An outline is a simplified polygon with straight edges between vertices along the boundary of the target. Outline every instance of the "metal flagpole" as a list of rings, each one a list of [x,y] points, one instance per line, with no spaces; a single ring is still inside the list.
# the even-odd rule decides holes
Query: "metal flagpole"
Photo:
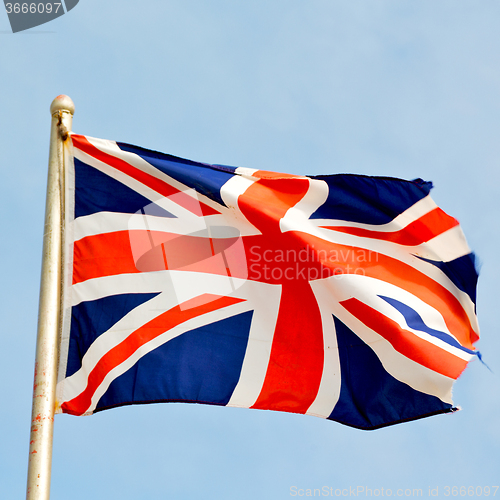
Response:
[[[55,401],[61,304],[61,289],[62,277],[61,272],[63,197],[64,175],[64,150],[68,140],[68,133],[71,129],[74,110],[74,103],[68,96],[60,95],[52,102],[50,109],[52,115],[46,204],[39,306],[38,323],[30,443],[27,488],[27,500],[49,500]]]

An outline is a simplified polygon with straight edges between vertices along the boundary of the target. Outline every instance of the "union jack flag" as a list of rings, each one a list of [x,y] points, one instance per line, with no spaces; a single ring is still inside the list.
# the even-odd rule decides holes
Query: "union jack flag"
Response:
[[[455,410],[450,396],[453,383],[477,353],[473,345],[479,337],[475,309],[476,272],[473,257],[457,220],[438,208],[430,196],[431,182],[359,175],[301,176],[194,162],[134,146],[72,134],[73,163],[66,168],[65,263],[64,306],[56,411],[82,416],[116,406],[156,402],[186,402],[283,411],[317,416],[366,430]]]

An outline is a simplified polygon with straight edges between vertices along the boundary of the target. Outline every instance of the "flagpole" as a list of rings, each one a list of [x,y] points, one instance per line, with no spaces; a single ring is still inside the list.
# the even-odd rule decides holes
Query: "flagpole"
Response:
[[[61,272],[64,169],[64,146],[68,141],[68,133],[71,129],[74,110],[74,103],[68,96],[60,95],[53,100],[50,110],[52,116],[49,157],[41,278],[34,383],[27,488],[26,500],[49,500],[52,453],[54,411],[55,407],[55,394],[57,374],[58,350],[61,305],[61,289],[62,277]]]

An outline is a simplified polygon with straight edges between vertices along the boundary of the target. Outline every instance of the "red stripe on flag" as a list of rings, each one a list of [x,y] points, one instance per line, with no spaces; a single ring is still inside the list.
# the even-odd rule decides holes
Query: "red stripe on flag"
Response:
[[[112,275],[132,273],[139,272],[134,261],[131,249],[129,231],[117,231],[119,232],[105,233],[86,237],[74,242],[73,284],[85,281],[89,279]]]
[[[201,272],[245,278],[247,274],[244,249],[239,238],[212,239],[186,235],[181,235],[159,231],[132,230],[128,231],[120,231],[89,236],[74,242],[73,285],[89,279],[121,274],[170,270],[179,270],[193,272]],[[228,258],[231,263],[231,270],[227,268]]]
[[[122,172],[154,190],[165,197],[175,196],[175,202],[187,210],[199,216],[208,215],[219,214],[219,212],[209,206],[186,194],[163,181],[133,166],[127,162],[121,159],[102,151],[90,143],[85,136],[75,134],[71,136],[74,147],[102,162]]]
[[[262,232],[264,237],[269,237],[276,234],[283,235],[279,225],[281,220],[289,209],[295,205],[305,196],[308,191],[310,184],[308,179],[294,178],[282,179],[284,178],[277,178],[275,179],[261,179],[252,184],[238,199],[238,206],[247,219]]]
[[[343,307],[364,324],[390,342],[393,347],[399,352],[410,359],[430,369],[448,377],[455,379],[461,374],[467,365],[466,361],[402,328],[394,321],[376,310],[355,298],[353,298],[340,302]]]
[[[257,170],[250,175],[253,177],[264,179],[304,179],[304,177],[291,174],[282,173],[262,170]]]
[[[324,343],[320,311],[312,289],[307,281],[300,280],[295,282],[289,282],[283,285],[280,308],[274,334],[269,363],[264,383],[259,396],[252,408],[265,409],[305,414],[314,401],[318,392],[322,376],[324,360]]]
[[[322,321],[318,305],[308,281],[304,279],[289,280],[281,278],[282,291],[281,300],[266,376],[260,394],[252,408],[305,413],[316,397],[320,385],[324,362]],[[289,235],[281,232],[280,221],[289,209],[297,204],[308,192],[310,184],[308,179],[259,171],[252,175],[265,177],[254,183],[238,198],[238,206],[249,221],[263,233],[261,237],[250,237],[250,241],[256,243],[252,247],[252,251],[265,255],[281,244],[286,249],[290,239]]]
[[[426,242],[452,228],[460,224],[458,221],[447,214],[440,208],[436,208],[409,224],[401,230],[390,232],[371,230],[362,228],[341,226],[321,226],[323,228],[362,237],[378,239],[388,241],[407,246],[415,246]]]
[[[81,415],[87,411],[91,405],[93,395],[110,371],[124,362],[140,348],[152,340],[178,325],[188,320],[219,309],[244,301],[240,299],[206,294],[183,303],[163,313],[133,332],[123,341],[105,353],[88,375],[87,385],[84,391],[70,401],[65,402],[61,406],[63,412],[75,415]]]
[[[119,232],[105,233],[86,237],[74,242],[73,284],[79,283],[89,279],[112,275],[132,273],[139,272],[135,264],[130,245],[130,236],[129,231],[117,231]]]

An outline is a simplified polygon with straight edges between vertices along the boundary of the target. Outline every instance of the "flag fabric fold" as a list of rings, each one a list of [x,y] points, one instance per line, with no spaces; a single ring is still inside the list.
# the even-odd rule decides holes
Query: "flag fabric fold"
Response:
[[[314,415],[366,430],[454,410],[451,394],[453,384],[477,352],[474,347],[479,332],[475,311],[477,275],[472,254],[457,220],[445,213],[430,197],[431,183],[362,175],[300,176],[195,162],[129,145],[72,134],[73,162],[66,170],[66,193],[63,321],[57,391],[57,412],[84,415],[122,405],[158,402],[186,402],[271,410]]]

